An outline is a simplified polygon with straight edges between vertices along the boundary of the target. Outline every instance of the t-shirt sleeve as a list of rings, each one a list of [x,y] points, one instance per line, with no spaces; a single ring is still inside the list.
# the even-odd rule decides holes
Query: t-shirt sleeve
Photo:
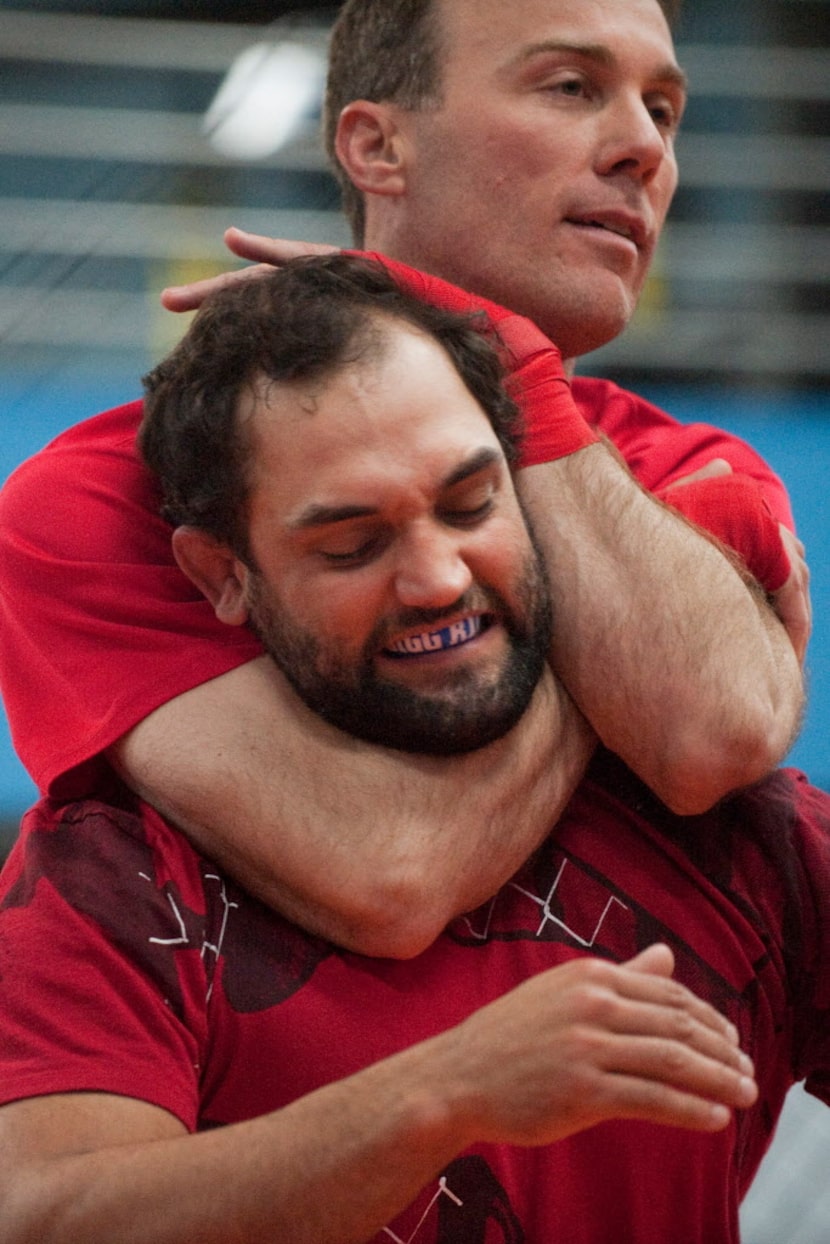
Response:
[[[197,1129],[200,1073],[206,1046],[206,967],[202,957],[206,922],[197,859],[186,845],[159,822],[167,839],[147,837],[140,814],[91,801],[60,808],[43,801],[27,817],[0,881],[0,1103],[56,1093],[95,1091],[139,1099],[169,1111],[189,1130]]]
[[[574,396],[586,420],[607,436],[621,454],[640,483],[651,491],[659,492],[717,458],[725,459],[734,471],[756,481],[775,520],[794,531],[794,522],[789,498],[784,484],[759,455],[742,439],[704,423],[682,424],[650,402],[607,381],[594,378],[576,378],[573,383]]]
[[[171,554],[169,526],[158,515],[159,500],[152,477],[139,459],[134,442],[142,405],[138,401],[77,425],[17,469],[0,492],[0,681],[14,744],[21,760],[40,789],[63,798],[90,793],[102,779],[100,753],[158,706],[260,654],[260,644],[247,629],[220,624],[207,601],[179,570]]]

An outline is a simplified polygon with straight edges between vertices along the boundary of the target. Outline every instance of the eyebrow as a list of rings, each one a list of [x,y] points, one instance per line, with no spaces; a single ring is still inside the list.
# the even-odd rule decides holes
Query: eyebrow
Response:
[[[311,503],[289,522],[290,529],[299,531],[312,529],[360,518],[371,517],[378,513],[377,507],[352,504],[328,505],[321,503]],[[472,454],[466,461],[460,464],[441,481],[440,490],[444,491],[451,488],[502,460],[502,454],[493,448],[485,447]]]
[[[616,63],[616,58],[611,50],[605,45],[588,43],[584,44],[574,43],[563,40],[546,40],[531,45],[524,49],[517,58],[519,62],[529,61],[535,57],[553,52],[566,52],[608,67]],[[688,77],[674,61],[669,61],[657,67],[651,76],[655,81],[670,84],[688,92]]]

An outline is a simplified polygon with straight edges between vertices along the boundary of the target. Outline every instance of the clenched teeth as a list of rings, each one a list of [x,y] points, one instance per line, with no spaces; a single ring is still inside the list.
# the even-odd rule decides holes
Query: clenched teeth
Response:
[[[468,642],[481,633],[483,626],[483,620],[481,614],[459,620],[446,627],[403,637],[384,650],[389,655],[403,657],[417,655],[449,649]]]

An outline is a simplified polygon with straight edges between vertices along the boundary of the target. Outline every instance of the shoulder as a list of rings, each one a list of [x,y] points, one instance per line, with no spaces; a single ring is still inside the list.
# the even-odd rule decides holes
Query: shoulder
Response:
[[[9,477],[9,483],[21,477],[25,479],[57,469],[69,457],[76,457],[81,460],[105,452],[118,452],[128,457],[136,455],[135,439],[143,414],[143,401],[136,399],[86,419],[64,430],[41,449],[24,461]]]
[[[22,463],[9,477],[0,492],[0,538],[11,556],[26,555],[28,550],[43,550],[58,558],[99,560],[102,548],[127,524],[137,541],[146,521],[140,515],[155,516],[160,504],[155,481],[138,454],[136,436],[142,417],[143,403],[135,401],[103,413],[67,429],[37,453]]]
[[[198,1112],[197,1068],[203,1063],[207,1039],[206,1001],[209,977],[202,952],[206,942],[204,888],[198,858],[182,838],[128,792],[111,791],[104,797],[60,806],[44,799],[28,815],[0,879],[0,1006],[2,1016],[0,1101],[52,1093],[92,1091],[135,1097],[163,1107],[193,1128]]]
[[[204,909],[201,861],[185,838],[115,779],[104,797],[64,803],[43,799],[24,816],[20,832],[3,873],[0,907],[4,909],[28,905],[43,880],[59,905],[91,918],[107,935],[115,935],[123,942],[123,929],[169,922],[170,907],[166,891],[172,883],[197,908]]]

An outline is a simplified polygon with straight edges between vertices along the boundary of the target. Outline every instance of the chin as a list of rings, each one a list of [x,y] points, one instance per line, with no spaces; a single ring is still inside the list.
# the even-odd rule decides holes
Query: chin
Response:
[[[545,301],[544,307],[538,307],[530,316],[558,347],[564,359],[574,359],[598,349],[615,339],[626,329],[636,307],[636,300],[630,290],[621,290],[616,281],[610,289],[607,281],[595,281],[587,288],[579,289],[572,287],[567,298],[553,293]]]
[[[578,320],[574,331],[561,333],[559,337],[552,338],[560,348],[564,359],[578,358],[601,348],[617,338],[627,329],[636,306],[627,302],[622,306],[618,301],[616,307],[609,301],[592,304],[589,313]]]

